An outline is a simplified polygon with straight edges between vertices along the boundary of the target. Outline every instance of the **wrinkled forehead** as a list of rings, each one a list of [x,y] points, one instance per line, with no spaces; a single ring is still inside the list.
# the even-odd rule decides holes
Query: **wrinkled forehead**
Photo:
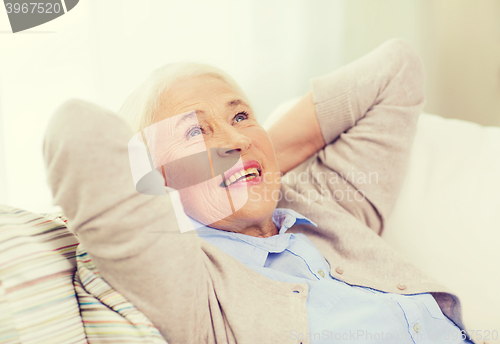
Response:
[[[223,80],[214,76],[206,75],[202,75],[179,80],[173,83],[168,89],[161,93],[158,102],[158,106],[155,112],[153,122],[157,122],[167,118],[193,111],[200,117],[206,118],[208,116],[223,115],[225,110],[229,110],[237,106],[249,107],[246,96]]]

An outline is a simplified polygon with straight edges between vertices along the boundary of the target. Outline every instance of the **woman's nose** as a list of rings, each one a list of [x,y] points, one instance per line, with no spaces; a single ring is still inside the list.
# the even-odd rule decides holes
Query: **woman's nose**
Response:
[[[226,129],[225,131],[221,133],[221,138],[217,145],[217,151],[218,155],[222,157],[226,157],[235,154],[237,151],[241,155],[250,148],[251,144],[251,139],[247,136],[239,132],[235,128],[231,127],[230,129]]]
[[[222,148],[217,148],[217,151],[218,155],[222,157],[229,156],[237,152],[239,150],[234,149]]]

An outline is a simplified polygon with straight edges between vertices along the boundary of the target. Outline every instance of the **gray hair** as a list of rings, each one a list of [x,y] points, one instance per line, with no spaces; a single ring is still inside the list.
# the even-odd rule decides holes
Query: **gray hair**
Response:
[[[175,82],[187,79],[191,77],[206,75],[215,77],[225,82],[241,95],[245,102],[250,105],[246,96],[242,89],[230,75],[218,68],[205,64],[190,62],[179,62],[166,65],[153,71],[150,75],[126,100],[119,111],[119,115],[125,119],[136,133],[153,124],[154,114],[159,110],[161,95],[175,84]]]

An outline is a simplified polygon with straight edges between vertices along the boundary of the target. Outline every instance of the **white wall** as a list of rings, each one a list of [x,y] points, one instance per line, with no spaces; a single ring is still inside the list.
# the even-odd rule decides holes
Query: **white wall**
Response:
[[[48,121],[55,108],[64,100],[75,96],[92,100],[96,99],[95,81],[92,77],[88,54],[88,39],[86,23],[87,6],[77,6],[74,10],[52,22],[23,33],[9,34],[5,32],[10,29],[5,11],[0,11],[0,84],[1,96],[0,111],[2,115],[3,127],[2,139],[5,145],[5,162],[6,168],[3,188],[7,188],[7,195],[2,195],[3,201],[8,204],[34,211],[51,211],[51,196],[46,183],[42,155],[42,140],[44,131]]]
[[[8,200],[7,178],[6,174],[7,170],[6,163],[6,156],[5,158],[6,151],[4,139],[4,134],[2,110],[1,103],[2,105],[2,94],[0,88],[0,204],[7,204]]]
[[[445,117],[458,118],[476,122],[483,125],[500,126],[500,0],[490,0],[472,1],[466,0],[420,0],[420,17],[421,36],[420,47],[427,70],[427,90],[429,95],[426,110]]]
[[[407,40],[419,53],[422,58],[426,74],[426,87],[427,101],[424,111],[445,117],[462,119],[490,126],[500,126],[500,1],[496,0],[471,1],[467,0],[348,0],[345,4],[345,29],[344,62],[348,62],[367,53],[388,39],[398,37]]]
[[[217,0],[213,1],[117,0],[84,0],[71,11],[54,21],[21,33],[11,34],[6,13],[0,10],[0,128],[0,135],[0,202],[34,211],[52,211],[51,196],[46,183],[42,155],[42,138],[48,121],[55,108],[66,99],[76,97],[92,101],[116,111],[130,92],[142,81],[151,70],[167,63],[188,59],[213,64],[231,73],[248,94],[261,121],[283,100],[303,94],[309,89],[309,78],[331,71],[342,64],[342,56],[344,0],[277,0],[273,1]]]

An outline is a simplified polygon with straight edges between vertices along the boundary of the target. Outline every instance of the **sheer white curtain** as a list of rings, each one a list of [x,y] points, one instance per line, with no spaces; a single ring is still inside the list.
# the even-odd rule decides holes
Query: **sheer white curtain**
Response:
[[[0,203],[40,212],[53,210],[42,159],[42,144],[43,134],[52,113],[59,104],[69,98],[82,98],[117,111],[126,97],[146,76],[151,70],[167,63],[183,60],[199,61],[216,65],[233,75],[247,93],[261,121],[282,101],[305,93],[309,88],[309,78],[329,72],[342,64],[343,24],[345,0],[281,0],[273,1],[255,0],[177,1],[153,0],[86,0],[79,3],[71,12],[53,21],[23,33],[11,34],[6,14],[0,11]]]

